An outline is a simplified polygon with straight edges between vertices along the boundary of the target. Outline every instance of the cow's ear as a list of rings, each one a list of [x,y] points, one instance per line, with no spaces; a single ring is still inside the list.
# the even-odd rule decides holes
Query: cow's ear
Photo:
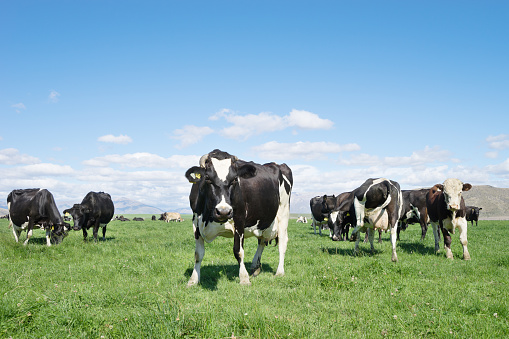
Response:
[[[186,171],[185,175],[189,182],[195,184],[193,183],[198,183],[205,173],[205,169],[201,167],[195,166],[190,168]]]
[[[472,187],[472,185],[468,183],[464,183],[466,184],[463,184],[463,189],[461,190],[466,191],[467,191],[471,189]]]
[[[436,187],[438,190],[443,191],[444,189],[442,184],[437,184],[433,186]]]
[[[256,174],[256,167],[251,164],[245,164],[238,168],[237,172],[237,176],[244,179],[248,179],[254,177]]]
[[[327,199],[327,195],[325,195],[321,198],[325,201]]]
[[[63,215],[68,214],[66,213],[70,213],[70,209],[67,209],[63,211]]]
[[[482,208],[479,208],[479,210],[482,210]]]

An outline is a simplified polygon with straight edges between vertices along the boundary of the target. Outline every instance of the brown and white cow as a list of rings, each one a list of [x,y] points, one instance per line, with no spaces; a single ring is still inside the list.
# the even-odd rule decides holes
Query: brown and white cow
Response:
[[[468,183],[464,183],[458,179],[450,178],[445,180],[443,184],[435,184],[429,191],[426,198],[426,202],[428,213],[431,223],[435,240],[435,251],[439,252],[439,246],[438,225],[442,231],[444,240],[444,245],[447,258],[452,259],[453,255],[451,249],[451,238],[450,233],[455,233],[455,229],[458,228],[460,232],[460,241],[463,247],[463,256],[464,260],[470,260],[470,255],[467,248],[467,224],[465,203],[461,192],[470,190],[472,186]]]
[[[184,221],[179,212],[165,212],[161,214],[161,216],[160,220],[165,220],[163,221],[167,222],[173,221],[180,222]]]

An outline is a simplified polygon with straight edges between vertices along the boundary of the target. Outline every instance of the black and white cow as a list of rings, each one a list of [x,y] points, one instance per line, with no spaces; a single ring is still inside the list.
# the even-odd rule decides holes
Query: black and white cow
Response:
[[[429,190],[430,189],[420,189],[416,190],[402,190],[403,203],[403,207],[397,230],[397,240],[400,240],[400,230],[406,230],[408,224],[419,223],[421,227],[421,240],[424,240],[427,231],[429,219],[427,214],[426,201],[426,196]]]
[[[435,184],[429,191],[426,198],[426,203],[429,216],[433,230],[435,241],[435,251],[439,252],[439,247],[438,226],[442,230],[447,258],[452,259],[453,255],[451,249],[451,238],[450,233],[454,233],[457,227],[460,231],[460,241],[463,247],[463,254],[464,260],[470,260],[470,255],[467,248],[468,241],[467,238],[467,228],[468,224],[465,216],[466,212],[465,203],[461,192],[470,190],[472,186],[470,184],[461,182],[460,179],[450,178],[445,180],[443,184]]]
[[[317,196],[310,199],[310,205],[312,220],[312,224],[314,231],[315,236],[316,234],[316,228],[318,225],[319,235],[322,235],[322,229],[324,225],[328,225],[328,218],[331,211],[336,202],[336,198],[333,194],[332,196],[325,195],[323,196]]]
[[[351,196],[351,192],[344,192],[336,197],[336,204],[330,213],[329,221],[328,222],[332,240],[337,241],[343,241],[348,239],[349,227],[356,224],[355,217],[355,213],[352,204],[347,212],[346,210],[347,206],[342,204]],[[342,207],[345,211],[341,212]]]
[[[340,231],[343,226],[350,222],[354,228],[352,232],[350,240],[355,242],[355,252],[357,254],[360,240],[359,231],[368,232],[368,236],[371,246],[371,250],[374,251],[374,230],[386,230],[390,229],[391,233],[392,253],[392,261],[396,262],[398,260],[396,252],[397,224],[401,214],[402,208],[402,196],[399,184],[397,182],[383,178],[377,179],[368,179],[359,187],[351,192],[337,208],[337,220],[334,230],[334,235],[338,240],[341,236]]]
[[[255,236],[258,240],[258,247],[251,266],[253,276],[259,275],[261,268],[261,255],[268,241],[277,238],[279,247],[279,264],[276,272],[277,276],[284,275],[284,260],[288,239],[287,229],[289,217],[291,189],[293,185],[293,177],[290,168],[285,164],[278,165],[274,163],[262,165],[251,162],[245,162],[227,153],[217,149],[201,157],[200,165],[188,169],[185,176],[193,184],[190,193],[190,204],[193,211],[193,227],[196,244],[194,269],[187,286],[198,284],[200,280],[200,269],[205,250],[204,243],[213,241],[217,236],[234,237],[233,253],[239,264],[239,272],[240,284],[250,285],[249,275],[244,265],[244,238]]]
[[[114,206],[111,197],[108,193],[100,192],[89,192],[85,197],[80,204],[76,204],[71,208],[64,211],[64,213],[70,213],[74,222],[73,230],[77,231],[81,229],[83,232],[84,240],[87,240],[88,235],[87,230],[93,226],[93,233],[94,241],[97,241],[99,227],[102,227],[103,241],[105,237],[107,225],[113,217],[114,213]]]
[[[466,206],[466,220],[471,222],[472,227],[475,220],[476,226],[478,225],[478,221],[481,208],[474,206]]]
[[[51,246],[51,243],[59,244],[68,233],[68,228],[69,224],[64,223],[54,200],[53,196],[47,189],[36,189],[21,189],[10,192],[7,198],[7,202],[9,213],[9,223],[13,228],[13,232],[16,242],[18,242],[22,230],[27,230],[27,238],[23,245],[27,245],[35,226],[46,230],[46,236],[47,246]]]

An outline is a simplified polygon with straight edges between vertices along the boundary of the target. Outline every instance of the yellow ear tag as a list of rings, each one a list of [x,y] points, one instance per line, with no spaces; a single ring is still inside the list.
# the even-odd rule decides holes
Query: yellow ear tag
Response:
[[[350,215],[349,211],[346,215],[346,216],[350,216]]]
[[[54,230],[54,226],[52,226],[51,228],[52,232]]]
[[[195,173],[195,177],[196,179],[200,179],[201,178],[201,174],[199,173]]]
[[[328,218],[324,218],[324,221],[328,221]]]

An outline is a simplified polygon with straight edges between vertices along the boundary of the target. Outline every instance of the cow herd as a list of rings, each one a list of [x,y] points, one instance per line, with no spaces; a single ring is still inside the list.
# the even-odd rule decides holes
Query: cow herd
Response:
[[[233,253],[239,265],[240,284],[250,285],[250,275],[245,266],[244,239],[250,237],[258,238],[258,247],[250,266],[251,276],[257,276],[261,269],[261,256],[266,245],[273,240],[279,247],[279,262],[276,275],[284,275],[284,263],[288,240],[288,223],[290,215],[290,200],[293,183],[292,170],[285,164],[268,163],[263,165],[242,160],[233,155],[216,149],[200,158],[199,164],[188,169],[184,175],[191,184],[189,199],[193,215],[192,223],[195,242],[195,254],[194,267],[187,286],[193,286],[200,282],[200,270],[205,251],[205,242],[209,243],[219,236],[233,238]],[[480,208],[465,205],[461,192],[470,190],[471,185],[452,178],[429,189],[413,190],[402,190],[397,182],[383,178],[367,180],[354,190],[336,196],[325,195],[312,198],[310,204],[314,233],[318,227],[320,235],[324,226],[328,225],[330,238],[336,241],[346,240],[355,241],[354,253],[358,252],[361,231],[370,242],[372,251],[375,232],[390,231],[392,250],[391,261],[398,261],[396,246],[401,230],[405,230],[409,224],[419,223],[422,231],[421,240],[426,236],[428,222],[432,225],[435,242],[435,251],[439,249],[439,231],[442,232],[447,259],[452,258],[450,234],[459,229],[464,259],[469,261],[470,257],[467,247],[467,220],[477,223]],[[60,243],[70,229],[70,225],[64,221],[57,208],[51,193],[45,189],[13,190],[7,197],[10,223],[17,243],[22,230],[27,230],[27,238],[24,244],[28,243],[34,226],[46,230],[47,245]],[[74,222],[73,231],[82,230],[86,241],[88,229],[93,228],[93,239],[97,241],[99,228],[102,228],[102,238],[105,239],[107,225],[113,218],[114,206],[109,194],[102,192],[89,192],[82,201],[63,212],[72,216]],[[164,212],[159,219],[166,221],[183,221],[179,213]],[[300,218],[298,222],[307,222],[306,218]],[[352,231],[348,238],[350,227]]]
[[[310,201],[311,216],[315,235],[317,225],[321,236],[321,228],[326,224],[329,228],[331,240],[338,241],[347,240],[350,226],[354,228],[349,240],[356,241],[355,252],[358,251],[359,231],[365,232],[373,250],[374,231],[379,230],[379,242],[381,238],[381,232],[390,230],[392,247],[392,261],[397,261],[395,242],[399,239],[401,230],[405,230],[409,224],[419,223],[421,227],[421,241],[425,238],[429,222],[432,226],[435,242],[435,251],[439,250],[440,231],[443,234],[446,258],[452,258],[451,243],[451,235],[457,228],[460,233],[460,242],[463,247],[463,258],[468,261],[470,257],[467,246],[467,221],[478,222],[480,208],[473,206],[466,206],[461,192],[470,190],[472,186],[457,179],[453,178],[446,179],[442,184],[437,184],[428,189],[408,190],[401,190],[396,182],[382,178],[377,179],[369,179],[363,184],[352,192],[346,192],[339,195],[327,195],[314,197]]]

